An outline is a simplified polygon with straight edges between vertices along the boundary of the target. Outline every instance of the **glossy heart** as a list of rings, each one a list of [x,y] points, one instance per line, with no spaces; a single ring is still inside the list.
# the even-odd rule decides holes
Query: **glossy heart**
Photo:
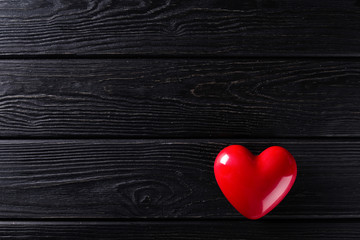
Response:
[[[295,181],[297,173],[297,167],[294,157],[284,148],[277,146],[270,147],[265,150],[259,155],[255,156],[245,147],[238,145],[231,145],[222,150],[216,158],[214,166],[214,171],[217,182],[221,190],[228,200],[241,214],[250,219],[257,219],[262,217],[268,213],[281,202],[281,201],[287,194]]]

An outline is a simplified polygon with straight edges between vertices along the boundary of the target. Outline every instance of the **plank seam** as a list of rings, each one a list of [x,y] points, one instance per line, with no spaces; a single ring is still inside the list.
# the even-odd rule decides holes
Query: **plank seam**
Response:
[[[36,60],[69,59],[79,59],[90,60],[97,59],[101,60],[112,59],[165,59],[169,60],[174,59],[199,59],[214,60],[218,60],[245,59],[243,58],[252,59],[270,59],[299,60],[317,59],[318,60],[334,59],[341,60],[355,60],[360,59],[360,54],[352,55],[345,54],[331,55],[295,55],[291,56],[285,55],[222,55],[201,54],[203,55],[179,54],[175,55],[169,54],[148,55],[136,54],[85,54],[81,55],[77,54],[30,54],[28,55],[0,55],[0,60]]]

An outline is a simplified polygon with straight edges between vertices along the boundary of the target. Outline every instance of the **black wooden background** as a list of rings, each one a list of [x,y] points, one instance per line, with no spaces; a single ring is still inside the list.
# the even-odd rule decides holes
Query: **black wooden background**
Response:
[[[73,0],[7,0],[0,3],[0,238],[33,239],[300,239],[360,239],[360,0],[297,1],[283,0]],[[213,174],[213,162],[218,152],[229,144],[242,144],[257,153],[272,145],[283,145],[293,154],[298,164],[298,178],[293,188],[283,202],[264,218],[256,221],[247,220],[235,211],[220,192]]]

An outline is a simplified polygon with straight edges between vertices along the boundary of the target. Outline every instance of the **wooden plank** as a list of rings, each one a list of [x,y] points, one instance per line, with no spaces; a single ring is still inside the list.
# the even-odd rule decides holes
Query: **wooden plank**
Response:
[[[133,1],[108,1],[88,0],[71,2],[51,0],[45,2],[38,0],[28,0],[20,3],[16,1],[7,1],[0,3],[1,26],[0,51],[2,55],[45,54],[109,54],[176,55],[180,54],[193,55],[221,55],[225,56],[264,55],[302,56],[333,55],[359,56],[360,50],[360,9],[358,1],[353,0],[307,1],[297,1],[267,0],[261,1],[249,0],[245,1],[231,0],[224,1],[212,0],[190,1],[170,0],[147,1],[143,0]]]
[[[298,165],[298,177],[293,188],[283,202],[265,218],[358,218],[360,214],[360,187],[359,183],[360,171],[360,141],[314,141],[286,139],[282,141],[266,140],[241,140],[236,140],[10,140],[0,140],[0,218],[117,218],[242,218],[225,199],[216,184],[213,172],[213,162],[218,152],[224,147],[231,144],[242,144],[257,153],[269,146],[278,145],[286,147],[296,158]]]
[[[360,221],[354,221],[338,220],[336,221],[293,221],[281,221],[199,221],[137,222],[33,222],[0,222],[0,238],[9,239],[64,239],[69,240],[74,239],[78,240],[85,239],[189,239],[243,239],[286,240],[291,239],[295,240],[324,239],[358,239],[360,232]]]
[[[110,59],[104,60],[67,59],[63,60],[0,60],[0,137],[35,137],[104,136],[128,138],[212,138],[269,137],[360,136],[360,110],[360,62],[355,60],[293,59],[261,59],[225,60],[197,59],[193,60],[179,59]]]

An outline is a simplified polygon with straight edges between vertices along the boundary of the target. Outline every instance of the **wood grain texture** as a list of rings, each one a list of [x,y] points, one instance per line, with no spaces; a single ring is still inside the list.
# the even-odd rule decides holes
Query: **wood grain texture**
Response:
[[[0,60],[0,137],[31,137],[106,136],[120,138],[205,138],[273,137],[360,136],[360,94],[360,62],[352,60],[247,59],[243,60],[179,59],[166,60],[158,59],[91,60],[81,59],[73,60]]]
[[[323,56],[360,56],[360,5],[358,0],[339,0],[319,1],[247,0],[243,1],[233,0],[222,1],[216,0],[187,1],[181,0],[149,0],[107,1],[93,0],[69,1],[50,0],[48,1],[34,0],[26,1],[1,1],[0,6],[0,51],[2,55],[71,54],[85,55],[90,54],[106,54],[177,55],[181,54],[192,55],[207,55],[240,56],[248,55]]]
[[[143,218],[242,218],[230,205],[220,191],[215,181],[213,171],[213,163],[218,151],[230,144],[243,144],[256,154],[267,147],[277,145],[285,147],[294,155],[298,165],[298,177],[293,188],[283,202],[265,218],[358,218],[360,214],[360,187],[359,183],[360,171],[360,141],[347,142],[327,141],[301,141],[288,139],[283,141],[261,140],[24,140],[0,141],[0,218],[112,218],[116,219]]]
[[[64,239],[68,240],[97,239],[162,239],[166,240],[173,239],[204,239],[208,240],[219,239],[234,239],[250,240],[254,239],[275,240],[286,240],[290,239],[294,240],[345,239],[358,239],[360,232],[360,222],[348,221],[341,220],[337,221],[291,221],[287,220],[285,221],[196,221],[143,222],[55,222],[0,222],[0,237],[4,239]]]

